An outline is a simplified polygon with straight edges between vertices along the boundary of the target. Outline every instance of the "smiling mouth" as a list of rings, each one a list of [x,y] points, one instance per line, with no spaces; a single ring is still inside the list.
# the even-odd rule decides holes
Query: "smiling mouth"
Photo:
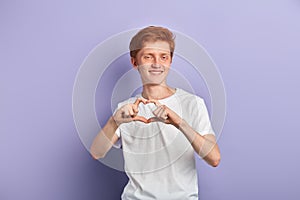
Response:
[[[163,71],[159,70],[149,70],[149,73],[154,75],[158,75],[163,73]]]

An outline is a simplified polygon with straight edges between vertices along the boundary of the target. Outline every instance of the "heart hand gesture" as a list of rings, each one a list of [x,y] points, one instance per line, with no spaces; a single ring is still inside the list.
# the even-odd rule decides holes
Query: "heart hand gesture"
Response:
[[[122,106],[121,108],[117,110],[113,117],[118,126],[123,123],[126,123],[134,121],[141,121],[145,123],[148,123],[148,121],[146,118],[137,115],[138,113],[138,106],[140,103],[147,104],[147,101],[143,99],[139,99],[139,98],[133,103],[127,104]]]
[[[149,100],[139,99],[139,98],[133,103],[124,105],[119,109],[117,111],[113,117],[118,126],[123,123],[126,123],[134,121],[140,121],[145,123],[158,122],[162,122],[167,124],[171,124],[178,128],[182,120],[175,112],[170,109],[165,105],[161,105],[157,100]],[[152,113],[156,116],[149,119],[144,118],[146,117],[140,116],[138,114],[138,107],[140,103],[146,104],[149,103],[153,103],[158,107]]]
[[[167,124],[171,124],[175,126],[177,128],[179,128],[180,123],[182,122],[182,118],[179,116],[173,111],[165,105],[161,105],[157,100],[149,100],[146,102],[150,103],[154,103],[157,107],[156,110],[153,111],[153,114],[156,116],[147,120],[148,123],[152,122],[156,122],[157,121],[162,122]]]

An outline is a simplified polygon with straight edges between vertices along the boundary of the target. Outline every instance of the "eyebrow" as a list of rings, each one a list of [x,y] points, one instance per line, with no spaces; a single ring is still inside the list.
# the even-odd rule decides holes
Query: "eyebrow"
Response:
[[[144,51],[142,54],[143,55],[151,55],[156,53]],[[162,55],[168,55],[171,53],[169,52],[162,52],[158,54]]]

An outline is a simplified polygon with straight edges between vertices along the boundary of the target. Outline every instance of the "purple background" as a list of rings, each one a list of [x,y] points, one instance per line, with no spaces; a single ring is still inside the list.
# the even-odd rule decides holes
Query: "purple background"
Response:
[[[124,173],[111,169],[90,157],[79,138],[74,125],[72,113],[72,90],[77,71],[86,56],[96,45],[110,36],[125,30],[152,25],[162,25],[189,35],[205,47],[217,65],[223,78],[227,94],[227,116],[222,135],[219,141],[222,155],[222,161],[218,168],[211,168],[202,161],[198,159],[200,199],[205,200],[237,200],[268,199],[279,200],[284,199],[295,200],[300,198],[300,174],[298,170],[300,166],[299,156],[300,102],[299,88],[300,46],[300,2],[296,0],[267,0],[263,1],[255,0],[247,2],[235,0],[223,1],[153,1],[147,2],[135,0],[129,1],[54,1],[13,1],[5,0],[0,2],[0,89],[1,93],[0,106],[0,200],[32,199],[37,200],[70,199],[74,200],[85,199],[118,199],[127,180]]]

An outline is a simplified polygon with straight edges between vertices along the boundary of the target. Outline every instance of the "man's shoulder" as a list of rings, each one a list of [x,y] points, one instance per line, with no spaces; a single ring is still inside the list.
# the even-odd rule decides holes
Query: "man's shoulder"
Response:
[[[203,98],[197,95],[183,89],[177,88],[177,96],[182,99],[184,100],[191,101],[198,101],[202,102],[204,101]]]

